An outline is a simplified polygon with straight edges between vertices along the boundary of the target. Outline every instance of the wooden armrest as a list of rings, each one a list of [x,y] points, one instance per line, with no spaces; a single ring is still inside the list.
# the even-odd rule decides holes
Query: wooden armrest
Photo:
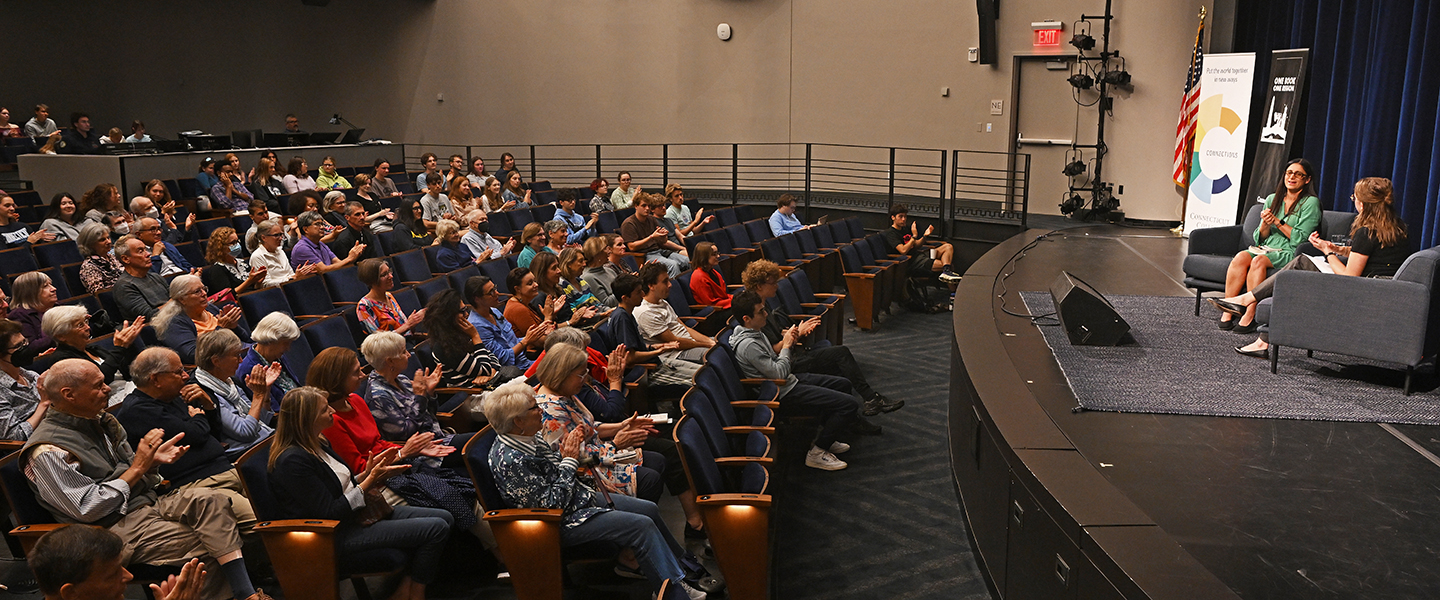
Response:
[[[423,283],[422,281],[403,281],[399,283],[403,286],[410,286],[417,285]]]
[[[809,257],[819,257],[824,256],[823,254],[819,253],[803,253],[802,251],[802,256]]]
[[[838,298],[842,299],[846,297],[846,294],[826,293],[814,293],[813,295],[817,297],[829,297]]]
[[[503,522],[529,520],[533,520],[549,522],[560,522],[563,514],[563,509],[537,509],[504,509],[488,511],[482,516],[485,521],[494,521]]]
[[[829,306],[823,303],[801,303],[801,306],[807,308],[815,308],[825,306]]]
[[[295,319],[321,319],[326,318],[327,315],[295,315]]]
[[[50,532],[65,526],[67,524],[59,523],[22,525],[11,530],[9,535],[22,538],[38,538],[46,533]]]
[[[783,272],[787,272],[795,269],[796,267],[795,266],[791,266],[777,265],[779,269]]]
[[[469,393],[476,394],[486,391],[482,388],[459,387],[453,388],[437,388],[431,392],[436,395],[443,394]]]
[[[727,285],[726,289],[728,290],[743,289],[744,287],[745,286],[738,284],[734,284],[736,285]]]
[[[878,275],[875,273],[855,273],[847,272],[843,275],[848,278],[871,279],[875,278]]]
[[[254,526],[254,532],[273,532],[280,533],[297,532],[332,533],[339,525],[341,521],[317,519],[289,519],[285,520],[263,521]]]
[[[692,327],[704,321],[704,318],[689,316],[679,318],[683,321],[688,325]]]
[[[8,440],[0,440],[0,456],[7,455],[10,453],[20,450],[26,443],[22,441]]]
[[[359,302],[334,302],[332,303],[338,306],[357,306]]]
[[[766,434],[772,434],[777,430],[773,427],[765,426],[731,426],[722,428],[725,433],[744,434],[756,431]]]
[[[747,385],[758,385],[767,382],[773,383],[777,385],[783,385],[788,380],[784,379],[751,378],[741,378],[740,383]]]
[[[739,408],[752,408],[760,406],[766,406],[775,409],[779,409],[780,403],[775,401],[753,400],[741,400],[739,401],[732,401],[731,406]]]
[[[714,463],[719,466],[729,466],[736,467],[743,466],[754,463],[767,465],[773,463],[773,459],[769,457],[718,457],[714,459]]]
[[[697,497],[696,502],[701,505],[743,505],[761,507],[769,507],[772,501],[770,495],[764,494],[722,493],[724,494],[709,494]]]

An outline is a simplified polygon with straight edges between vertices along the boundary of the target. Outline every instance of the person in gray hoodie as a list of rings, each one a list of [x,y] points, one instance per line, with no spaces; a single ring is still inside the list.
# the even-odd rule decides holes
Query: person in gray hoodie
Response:
[[[849,465],[835,456],[848,450],[850,446],[836,438],[859,417],[859,402],[849,381],[841,377],[811,373],[796,375],[791,370],[790,353],[799,335],[797,327],[786,329],[777,355],[762,331],[768,316],[768,309],[759,295],[750,290],[737,295],[732,304],[732,313],[741,320],[728,340],[745,377],[783,380],[777,398],[782,412],[815,414],[822,421],[819,434],[806,456],[806,466],[824,470],[841,470]]]

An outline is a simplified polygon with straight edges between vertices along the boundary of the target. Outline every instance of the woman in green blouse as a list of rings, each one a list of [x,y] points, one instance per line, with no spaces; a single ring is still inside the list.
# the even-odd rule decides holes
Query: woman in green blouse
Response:
[[[1252,289],[1265,279],[1273,266],[1288,264],[1294,256],[1296,248],[1318,229],[1321,217],[1319,201],[1314,192],[1312,164],[1300,157],[1288,163],[1281,181],[1274,192],[1265,199],[1265,207],[1261,212],[1261,222],[1253,234],[1254,246],[1238,253],[1229,265],[1226,278],[1226,297],[1238,296],[1243,288]],[[1218,327],[1247,335],[1256,329],[1252,315],[1246,314],[1237,322],[1231,314],[1223,313]]]

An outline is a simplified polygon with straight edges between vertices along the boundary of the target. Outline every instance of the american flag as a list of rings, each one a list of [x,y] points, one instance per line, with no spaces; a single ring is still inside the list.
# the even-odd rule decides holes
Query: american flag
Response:
[[[1172,180],[1183,188],[1188,188],[1189,177],[1192,159],[1194,134],[1196,126],[1200,88],[1199,79],[1202,71],[1203,55],[1203,36],[1204,18],[1202,12],[1200,24],[1196,37],[1183,95],[1176,131],[1176,139]]]

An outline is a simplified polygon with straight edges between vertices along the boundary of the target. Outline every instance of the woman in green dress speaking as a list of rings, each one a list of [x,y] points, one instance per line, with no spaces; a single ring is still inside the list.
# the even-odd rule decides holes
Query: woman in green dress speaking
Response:
[[[1238,252],[1227,269],[1225,297],[1239,296],[1243,288],[1252,289],[1265,279],[1273,266],[1289,264],[1299,244],[1306,241],[1312,232],[1317,230],[1321,217],[1321,209],[1312,184],[1313,166],[1306,160],[1302,158],[1290,161],[1287,165],[1282,179],[1274,192],[1265,199],[1260,222],[1253,235],[1254,246]],[[1222,313],[1219,328],[1245,334],[1257,329],[1250,314],[1240,317],[1238,324],[1233,315]]]

